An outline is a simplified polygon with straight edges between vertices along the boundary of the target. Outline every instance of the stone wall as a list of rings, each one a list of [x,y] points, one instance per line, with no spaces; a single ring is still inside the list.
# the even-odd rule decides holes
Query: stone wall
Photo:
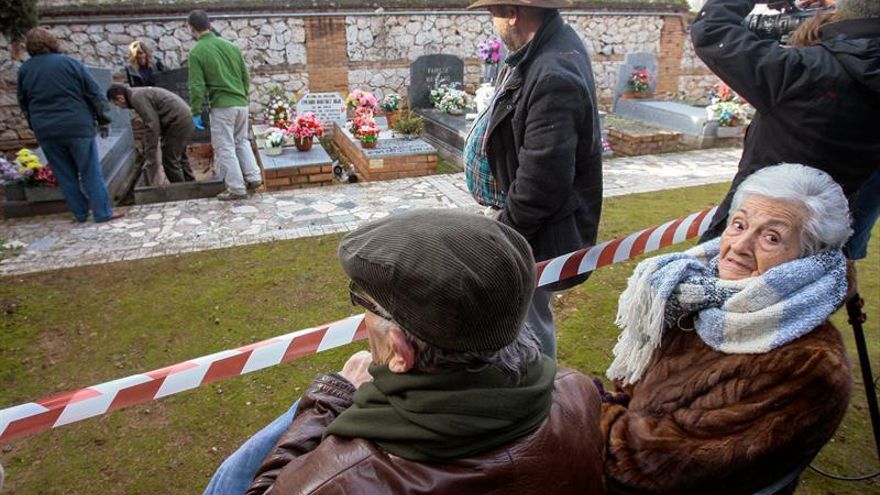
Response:
[[[474,87],[479,81],[483,69],[477,55],[477,44],[494,36],[490,19],[484,12],[464,13],[426,10],[424,14],[396,15],[392,12],[300,17],[295,14],[271,14],[247,17],[230,13],[212,23],[222,36],[236,43],[242,50],[252,72],[251,109],[257,118],[272,86],[279,86],[292,95],[309,91],[344,91],[359,87],[373,91],[381,96],[392,91],[406,95],[409,82],[409,65],[423,54],[448,53],[465,59],[465,86]],[[600,103],[606,109],[611,105],[618,68],[627,52],[647,52],[659,54],[659,91],[680,94],[695,101],[704,97],[708,87],[716,80],[695,56],[682,18],[677,15],[649,14],[586,14],[565,13],[565,19],[583,39],[591,54]],[[169,69],[180,66],[195,43],[180,13],[153,21],[105,22],[97,17],[77,17],[78,23],[63,22],[44,16],[42,20],[61,40],[68,53],[90,65],[118,68],[117,79],[124,80],[122,68],[127,58],[127,45],[135,39],[147,41]],[[32,138],[18,111],[15,99],[15,74],[21,61],[14,58],[9,42],[0,36],[0,150],[9,150],[24,144]]]

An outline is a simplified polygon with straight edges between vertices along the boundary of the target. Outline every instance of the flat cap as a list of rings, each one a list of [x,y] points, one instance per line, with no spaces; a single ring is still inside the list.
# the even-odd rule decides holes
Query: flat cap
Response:
[[[344,271],[354,283],[386,310],[401,327],[429,344],[450,351],[489,351],[499,349],[513,342],[521,329],[534,291],[535,281],[535,262],[527,240],[511,228],[481,215],[446,210],[426,209],[396,214],[362,226],[344,237],[339,246],[338,255]]]

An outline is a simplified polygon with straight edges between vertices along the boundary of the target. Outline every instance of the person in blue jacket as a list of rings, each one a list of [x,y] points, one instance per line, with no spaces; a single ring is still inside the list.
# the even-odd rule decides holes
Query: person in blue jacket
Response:
[[[19,104],[44,153],[61,189],[67,204],[77,222],[86,222],[91,211],[96,224],[124,216],[119,212],[114,213],[101,170],[95,136],[99,125],[104,138],[109,132],[111,108],[100,86],[80,62],[61,53],[59,42],[49,30],[37,27],[26,33],[26,48],[31,58],[21,66],[18,73],[17,94]]]

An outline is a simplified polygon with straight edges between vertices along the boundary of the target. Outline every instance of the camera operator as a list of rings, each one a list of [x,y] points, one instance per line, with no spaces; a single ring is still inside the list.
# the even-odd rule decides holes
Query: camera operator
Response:
[[[880,111],[880,0],[837,0],[835,12],[821,25],[809,46],[786,47],[774,40],[762,39],[743,25],[743,19],[755,8],[756,0],[708,0],[693,25],[691,33],[696,53],[714,73],[756,108],[757,113],[746,132],[743,154],[732,186],[702,240],[716,238],[724,229],[732,196],[739,184],[756,170],[780,163],[803,163],[826,171],[840,184],[851,199],[872,173],[880,168],[880,126],[877,122]],[[799,7],[827,7],[833,0],[806,0]]]

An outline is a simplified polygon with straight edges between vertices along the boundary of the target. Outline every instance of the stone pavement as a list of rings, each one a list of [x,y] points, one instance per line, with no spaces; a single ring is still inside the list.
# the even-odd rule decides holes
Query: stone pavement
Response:
[[[18,254],[0,261],[0,275],[21,274],[84,265],[105,263],[350,231],[362,223],[410,208],[461,208],[480,211],[467,192],[463,173],[378,182],[360,183],[273,193],[257,194],[246,200],[224,203],[212,198],[119,208],[127,214],[123,219],[103,224],[73,224],[70,215],[64,214],[0,221],[0,238],[7,246],[19,246]],[[605,197],[729,181],[733,176],[741,153],[740,149],[714,149],[683,153],[605,160],[604,175]]]

